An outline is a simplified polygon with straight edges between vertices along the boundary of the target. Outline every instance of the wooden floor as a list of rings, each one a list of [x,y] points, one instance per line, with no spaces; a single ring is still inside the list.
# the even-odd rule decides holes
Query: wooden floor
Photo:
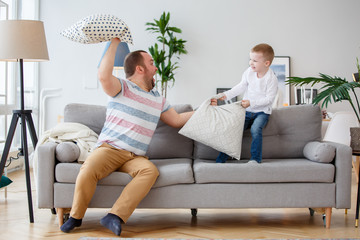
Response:
[[[344,210],[333,209],[331,229],[324,228],[321,214],[316,214],[311,218],[308,209],[229,209],[222,210],[218,209],[200,209],[196,218],[191,216],[189,209],[139,209],[134,212],[127,224],[123,226],[122,238],[181,238],[192,239],[196,238],[215,239],[225,239],[245,238],[249,239],[260,238],[274,239],[325,238],[360,238],[360,229],[355,227],[355,207],[357,189],[356,176],[353,172],[352,197],[352,207],[345,216]],[[73,240],[84,236],[93,237],[117,237],[108,230],[100,225],[99,220],[106,214],[108,209],[89,209],[84,218],[82,226],[67,234],[63,233],[59,230],[57,219],[48,209],[37,209],[36,204],[35,185],[33,181],[34,215],[35,223],[30,224],[29,220],[25,179],[23,170],[8,175],[14,182],[9,186],[7,200],[3,189],[0,190],[0,239],[14,239],[18,240],[27,239],[62,239]]]

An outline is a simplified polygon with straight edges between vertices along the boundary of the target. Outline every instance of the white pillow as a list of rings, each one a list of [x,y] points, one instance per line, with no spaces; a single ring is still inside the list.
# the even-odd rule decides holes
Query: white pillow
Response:
[[[114,38],[119,38],[123,42],[125,42],[133,44],[132,36],[128,27],[122,20],[115,16],[109,15],[95,14],[97,15],[92,15],[85,18],[76,23],[67,29],[59,33],[73,41],[85,44],[98,43],[106,41],[109,41]]]
[[[210,104],[211,98],[201,104],[201,105],[195,112],[185,125],[180,129],[179,133],[183,135],[213,148],[216,150],[223,152],[232,157],[240,160],[243,131],[245,118],[245,110],[241,105],[241,101],[225,105],[217,106],[211,106]],[[218,95],[212,98],[218,98]]]

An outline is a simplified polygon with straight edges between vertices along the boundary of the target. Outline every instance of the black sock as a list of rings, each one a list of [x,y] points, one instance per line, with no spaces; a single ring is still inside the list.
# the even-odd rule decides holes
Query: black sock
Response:
[[[120,236],[121,232],[121,218],[116,215],[109,213],[106,216],[101,219],[100,224],[109,229],[115,234],[118,236]]]
[[[62,231],[66,233],[70,232],[72,230],[76,227],[77,227],[81,226],[82,222],[82,219],[76,219],[71,217],[60,227],[61,231]]]

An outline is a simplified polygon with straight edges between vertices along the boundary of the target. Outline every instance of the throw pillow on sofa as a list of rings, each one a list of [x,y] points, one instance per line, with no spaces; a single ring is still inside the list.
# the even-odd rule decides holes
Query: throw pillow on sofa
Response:
[[[185,136],[225,153],[234,158],[240,160],[242,139],[245,117],[245,109],[241,106],[241,102],[237,102],[230,104],[218,106],[211,106],[210,104],[211,98],[202,103],[201,105],[195,112],[185,125],[180,129],[179,133]],[[219,98],[218,95],[213,98]]]
[[[78,146],[73,142],[61,142],[63,143],[59,143],[56,147],[56,159],[60,161],[60,162],[67,163],[76,161],[79,158],[80,154],[80,150]]]
[[[304,156],[308,159],[315,162],[325,163],[329,163],[333,161],[335,154],[336,148],[328,143],[314,141],[306,144],[303,151]]]
[[[119,38],[123,42],[129,43],[133,44],[132,36],[128,27],[122,20],[115,16],[109,15],[96,14],[84,18],[67,29],[59,33],[73,41],[85,44],[98,43],[106,41],[109,41],[114,38]]]

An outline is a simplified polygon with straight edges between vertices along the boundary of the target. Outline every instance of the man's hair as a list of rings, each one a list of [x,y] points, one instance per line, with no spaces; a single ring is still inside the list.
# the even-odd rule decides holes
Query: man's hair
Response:
[[[270,61],[270,65],[271,64],[274,58],[274,52],[273,48],[269,45],[265,43],[262,43],[255,46],[251,49],[251,52],[258,52],[262,53],[266,61]]]
[[[131,77],[135,72],[137,66],[140,66],[145,67],[144,60],[144,59],[141,53],[146,53],[146,51],[140,50],[129,53],[125,58],[124,63],[124,69],[126,77],[127,78]]]

